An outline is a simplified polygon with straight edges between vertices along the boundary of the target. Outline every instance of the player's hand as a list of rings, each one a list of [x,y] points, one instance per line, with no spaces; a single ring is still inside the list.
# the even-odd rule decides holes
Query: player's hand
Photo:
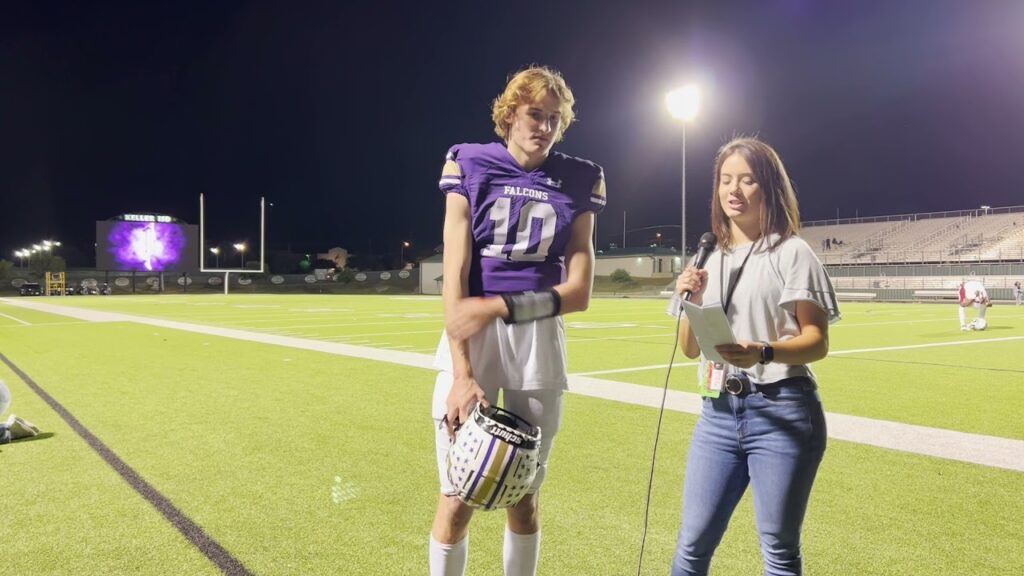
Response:
[[[692,265],[688,265],[677,279],[676,286],[676,292],[681,295],[687,291],[692,293],[690,301],[696,304],[701,304],[706,284],[708,274],[706,270],[697,268]]]
[[[498,317],[500,310],[495,301],[502,302],[500,298],[467,297],[457,301],[448,315],[446,329],[448,335],[458,340],[464,340],[478,332],[484,327]]]
[[[482,389],[472,376],[456,376],[446,402],[447,412],[444,420],[449,436],[454,438],[456,428],[468,421],[470,413],[475,405],[479,403],[485,408],[489,407],[490,403],[487,399]]]
[[[741,340],[733,344],[724,344],[715,346],[715,350],[731,365],[741,368],[749,368],[757,364],[761,359],[762,343]]]

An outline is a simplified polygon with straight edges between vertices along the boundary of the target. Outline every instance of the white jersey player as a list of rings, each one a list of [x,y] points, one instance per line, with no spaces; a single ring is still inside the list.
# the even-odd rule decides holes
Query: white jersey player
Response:
[[[987,327],[986,312],[988,307],[992,305],[987,291],[982,283],[977,280],[970,280],[960,283],[959,294],[959,313],[960,327],[962,331],[977,330],[983,330]],[[978,310],[978,315],[976,319],[968,323],[966,309],[972,306]]]

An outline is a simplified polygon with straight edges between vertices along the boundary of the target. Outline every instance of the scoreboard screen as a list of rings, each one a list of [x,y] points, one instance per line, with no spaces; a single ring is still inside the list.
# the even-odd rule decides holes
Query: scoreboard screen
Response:
[[[152,272],[178,272],[198,269],[198,226],[167,222],[139,221],[97,221],[96,226],[96,260],[98,269],[105,270]]]

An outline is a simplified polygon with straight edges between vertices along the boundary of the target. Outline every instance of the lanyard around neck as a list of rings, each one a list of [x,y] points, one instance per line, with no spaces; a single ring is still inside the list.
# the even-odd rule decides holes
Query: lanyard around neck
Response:
[[[734,278],[730,279],[725,297],[722,301],[724,306],[723,310],[727,314],[737,285],[748,261],[752,253],[760,241],[756,241],[751,243],[751,247],[742,262]],[[723,275],[725,274],[724,257],[724,250],[720,257],[720,299],[721,297],[721,290],[724,283]]]

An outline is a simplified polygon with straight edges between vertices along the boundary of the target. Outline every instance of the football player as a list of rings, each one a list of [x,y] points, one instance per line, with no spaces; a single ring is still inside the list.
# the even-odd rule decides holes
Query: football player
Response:
[[[538,472],[530,490],[518,504],[505,510],[504,569],[506,575],[534,575],[538,564],[540,539],[538,492],[545,477],[548,457],[561,422],[563,393],[567,386],[567,366],[563,314],[587,309],[593,282],[594,248],[592,243],[595,215],[605,207],[604,175],[601,166],[551,150],[573,121],[574,96],[559,72],[534,65],[515,74],[492,106],[492,120],[503,143],[453,145],[447,153],[439,185],[446,198],[444,230],[443,295],[446,327],[434,363],[439,370],[434,391],[433,414],[441,492],[430,537],[429,558],[431,576],[463,575],[468,553],[468,527],[474,510],[458,498],[446,472],[445,457],[456,426],[467,419],[476,403],[489,406],[502,390],[503,406],[542,430]]]
[[[962,331],[976,330],[984,330],[987,326],[987,321],[985,317],[987,308],[991,306],[991,301],[984,286],[980,281],[974,280],[970,280],[960,283],[959,294],[959,306],[958,310],[960,323],[960,327]],[[978,318],[967,324],[966,313],[966,308],[973,306],[978,310]]]
[[[5,422],[0,422],[0,444],[5,444],[14,441],[35,436],[39,434],[38,427],[18,416],[11,414]],[[0,379],[0,414],[2,416],[11,404],[11,394],[4,382]]]

